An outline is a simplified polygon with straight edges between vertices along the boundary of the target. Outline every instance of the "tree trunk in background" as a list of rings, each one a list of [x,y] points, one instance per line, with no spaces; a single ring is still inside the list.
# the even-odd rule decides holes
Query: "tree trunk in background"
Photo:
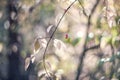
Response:
[[[22,45],[23,41],[22,43],[22,36],[18,33],[19,25],[17,17],[19,14],[19,10],[20,8],[18,4],[19,3],[18,1],[20,0],[8,0],[7,10],[7,14],[9,23],[8,27],[9,25],[8,32],[8,47],[7,45],[8,53],[8,63],[9,61],[8,70],[8,80],[28,80],[27,76],[25,76],[24,69],[25,68],[20,66],[23,66],[23,60],[20,54],[21,53]]]

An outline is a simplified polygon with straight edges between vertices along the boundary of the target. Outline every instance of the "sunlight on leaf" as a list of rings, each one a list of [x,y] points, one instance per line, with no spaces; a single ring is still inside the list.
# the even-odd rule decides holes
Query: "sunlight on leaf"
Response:
[[[41,47],[45,48],[47,44],[47,43],[46,39],[41,39],[40,42],[42,46]]]
[[[54,25],[50,25],[47,29],[47,33],[49,33],[51,30],[53,26]]]
[[[30,64],[30,57],[27,57],[25,60],[25,70],[27,70]]]
[[[3,48],[3,44],[1,42],[0,44],[0,54],[2,52]]]
[[[94,37],[94,33],[90,32],[88,35],[89,38],[93,38]]]
[[[54,44],[53,44],[55,48],[59,50],[64,49],[66,48],[65,44],[60,40],[56,39],[54,39]]]
[[[10,23],[7,19],[7,21],[5,21],[4,26],[5,29],[8,29],[10,27]]]
[[[32,54],[31,57],[31,62],[34,63],[35,59],[35,54]]]

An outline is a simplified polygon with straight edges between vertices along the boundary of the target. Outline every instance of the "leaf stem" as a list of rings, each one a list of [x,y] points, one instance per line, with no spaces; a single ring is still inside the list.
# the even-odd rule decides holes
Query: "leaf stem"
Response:
[[[77,0],[76,0],[72,2],[67,8],[64,12],[56,26],[55,29],[50,37],[50,38],[47,43],[47,45],[44,52],[43,57],[43,66],[47,75],[47,76],[49,79],[50,80],[52,79],[48,77],[50,77],[50,76],[47,70],[45,63],[45,55],[48,48],[49,44],[52,39],[52,38],[54,35],[61,22],[65,15],[71,7]]]

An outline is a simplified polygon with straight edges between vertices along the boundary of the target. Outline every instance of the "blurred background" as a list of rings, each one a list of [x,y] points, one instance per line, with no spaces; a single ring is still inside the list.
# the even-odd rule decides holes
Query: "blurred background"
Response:
[[[119,80],[120,78],[120,6],[120,0],[0,0],[0,80]],[[49,45],[46,44],[49,43]],[[56,29],[57,26],[57,31]]]

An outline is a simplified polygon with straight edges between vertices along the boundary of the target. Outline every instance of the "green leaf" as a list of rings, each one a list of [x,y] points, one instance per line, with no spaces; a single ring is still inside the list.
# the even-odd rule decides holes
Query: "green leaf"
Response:
[[[113,37],[114,35],[114,37],[118,35],[118,33],[117,29],[113,28],[111,31]]]
[[[120,43],[120,41],[119,37],[112,37],[112,44],[116,47],[118,47]]]
[[[101,61],[101,58],[98,64],[99,67],[103,65],[104,63],[104,61]]]
[[[110,62],[114,61],[115,59],[115,55],[114,55],[110,58]]]
[[[72,45],[75,46],[80,42],[81,38],[79,38],[81,37],[77,38],[72,41]]]
[[[71,43],[71,38],[68,38],[66,39],[65,40],[66,43]]]

